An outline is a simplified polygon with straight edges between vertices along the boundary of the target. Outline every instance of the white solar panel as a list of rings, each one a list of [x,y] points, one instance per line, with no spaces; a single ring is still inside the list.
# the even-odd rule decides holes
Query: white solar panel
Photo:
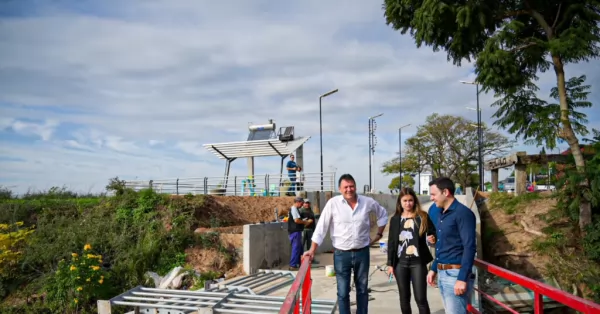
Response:
[[[268,130],[260,129],[258,130],[250,131],[247,141],[266,140],[268,140],[274,137],[274,131],[272,130]]]

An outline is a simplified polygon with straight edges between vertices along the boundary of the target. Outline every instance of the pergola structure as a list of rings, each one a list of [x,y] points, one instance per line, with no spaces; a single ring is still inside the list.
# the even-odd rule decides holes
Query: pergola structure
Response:
[[[301,168],[303,165],[303,144],[310,139],[310,136],[294,138],[294,126],[282,127],[278,133],[275,132],[275,123],[269,119],[269,124],[261,125],[249,125],[250,132],[247,141],[228,142],[222,143],[203,144],[203,146],[217,156],[217,157],[226,161],[225,174],[225,185],[227,184],[231,163],[238,158],[248,158],[248,166],[249,176],[254,176],[254,157],[266,157],[277,156],[281,157],[280,174],[283,175],[283,167],[285,158],[296,151],[296,162]]]
[[[568,161],[568,156],[560,154],[547,154],[529,155],[525,152],[517,152],[517,153],[507,156],[496,158],[491,160],[485,161],[485,170],[491,171],[492,176],[492,192],[498,192],[499,174],[499,169],[508,167],[515,166],[515,196],[526,192],[526,187],[527,175],[526,168],[528,164],[542,164],[550,162],[555,162],[564,163]]]

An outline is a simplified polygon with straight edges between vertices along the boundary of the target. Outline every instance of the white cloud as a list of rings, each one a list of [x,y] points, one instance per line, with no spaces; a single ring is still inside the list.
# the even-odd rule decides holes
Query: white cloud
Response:
[[[277,3],[262,1],[180,1],[87,1],[85,10],[75,10],[59,1],[38,6],[38,14],[1,19],[0,32],[0,111],[0,129],[41,138],[44,142],[18,142],[8,133],[1,133],[0,166],[6,182],[16,182],[25,187],[34,184],[40,188],[64,184],[101,189],[110,176],[148,178],[223,175],[223,162],[203,148],[201,144],[245,140],[248,122],[263,123],[272,117],[279,126],[295,125],[297,134],[313,136],[305,146],[305,171],[319,172],[319,117],[318,95],[338,87],[340,92],[323,100],[323,150],[325,171],[333,164],[339,173],[352,172],[363,186],[368,178],[367,118],[380,112],[386,112],[379,120],[376,168],[397,152],[397,127],[410,122],[414,126],[403,131],[406,137],[433,112],[472,116],[465,106],[475,106],[474,88],[457,82],[469,78],[470,66],[458,68],[446,62],[445,54],[432,52],[430,48],[416,49],[411,38],[386,27],[380,5],[358,0],[325,2],[313,0],[294,3]],[[256,159],[256,172],[279,172],[279,157]],[[600,79],[588,66],[568,67],[569,75],[588,72],[590,83]],[[490,122],[492,95],[481,95],[484,120]],[[245,161],[234,161],[232,172],[246,175]],[[544,75],[540,84],[553,84],[552,75]],[[376,174],[379,188],[390,179]]]

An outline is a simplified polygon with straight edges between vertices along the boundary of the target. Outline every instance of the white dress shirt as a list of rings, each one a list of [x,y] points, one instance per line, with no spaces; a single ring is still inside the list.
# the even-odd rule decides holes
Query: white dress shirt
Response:
[[[344,196],[340,195],[332,198],[328,201],[323,210],[316,226],[311,240],[320,246],[328,231],[331,227],[330,233],[333,247],[340,250],[362,249],[370,244],[370,222],[369,213],[374,212],[377,218],[377,224],[379,227],[387,225],[388,219],[387,210],[372,198],[366,196],[358,195],[358,200],[354,211],[343,197]]]

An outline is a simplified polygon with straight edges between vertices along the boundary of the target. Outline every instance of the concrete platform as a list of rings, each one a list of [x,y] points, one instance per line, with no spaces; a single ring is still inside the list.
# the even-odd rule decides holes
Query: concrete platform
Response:
[[[369,309],[369,313],[400,313],[400,306],[397,285],[395,280],[389,284],[387,275],[382,271],[377,269],[377,266],[385,266],[387,258],[386,254],[380,252],[379,248],[371,248],[371,261],[369,287],[373,290],[370,294]],[[335,277],[327,277],[325,273],[325,265],[333,265],[333,253],[323,253],[317,255],[316,258],[320,263],[316,265],[312,265],[311,269],[313,281],[312,290],[312,295],[313,299],[320,299],[337,300],[337,287]],[[445,313],[438,288],[428,287],[428,300],[431,312],[439,314]],[[356,311],[355,299],[355,291],[353,288],[350,295],[352,313]],[[290,288],[283,288],[269,295],[276,296],[285,296]],[[412,304],[412,311],[415,313],[419,311],[413,297]]]

